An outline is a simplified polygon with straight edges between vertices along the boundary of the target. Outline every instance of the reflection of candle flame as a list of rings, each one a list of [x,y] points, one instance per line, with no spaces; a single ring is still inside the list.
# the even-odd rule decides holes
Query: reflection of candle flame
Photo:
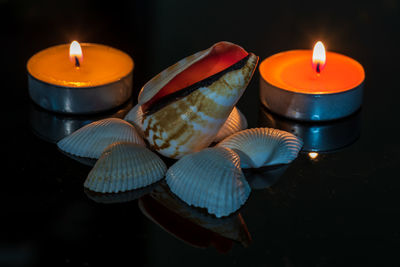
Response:
[[[310,158],[314,160],[315,159],[317,158],[319,154],[316,152],[311,152],[308,154]]]
[[[315,45],[313,50],[312,61],[312,66],[315,71],[319,74],[325,66],[326,64],[326,55],[325,48],[322,42],[320,41],[318,41]]]
[[[71,61],[74,62],[76,67],[80,67],[80,64],[83,58],[82,50],[80,45],[77,41],[73,41],[70,46],[69,55]]]

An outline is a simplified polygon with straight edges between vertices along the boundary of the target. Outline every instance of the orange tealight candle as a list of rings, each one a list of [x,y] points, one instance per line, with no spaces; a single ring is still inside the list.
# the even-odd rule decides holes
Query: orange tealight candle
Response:
[[[265,59],[260,65],[259,69],[261,78],[260,83],[260,98],[264,105],[272,111],[286,117],[295,119],[317,121],[337,119],[351,114],[361,106],[362,100],[362,86],[365,76],[363,67],[358,62],[351,58],[344,55],[332,52],[326,52],[323,43],[319,42],[315,45],[314,50],[295,50],[278,53]]]
[[[129,55],[117,49],[104,45],[88,43],[79,44],[75,41],[70,44],[65,44],[51,47],[41,51],[30,58],[27,64],[29,88],[29,92],[32,99],[43,108],[54,111],[64,113],[93,113],[109,109],[120,105],[126,101],[131,95],[132,91],[132,81],[133,61]]]

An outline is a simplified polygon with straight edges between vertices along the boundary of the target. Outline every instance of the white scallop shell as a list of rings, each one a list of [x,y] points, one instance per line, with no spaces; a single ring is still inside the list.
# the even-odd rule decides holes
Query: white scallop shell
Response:
[[[122,119],[116,118],[108,118],[102,120],[96,121],[84,126],[58,142],[57,145],[61,150],[70,154],[81,157],[95,158],[99,158],[106,147],[113,143],[120,141],[125,141],[134,143],[145,146],[145,144],[143,140],[132,125]]]
[[[142,136],[143,136],[142,128],[143,114],[141,107],[142,106],[138,104],[132,108],[125,116],[124,119],[134,125],[135,127]]]
[[[226,148],[219,147],[215,148],[208,148],[196,153],[190,154],[183,157],[168,169],[166,176],[166,181],[172,192],[189,205],[207,209],[209,213],[216,215],[218,217],[226,216],[236,211],[246,202],[251,190],[240,168],[240,158],[235,152]]]
[[[165,164],[155,153],[144,147],[136,144],[124,142],[118,142],[107,147],[90,172],[83,186],[95,192],[110,193],[123,192],[147,186],[156,182],[162,179],[167,169]]]
[[[239,109],[235,106],[227,119],[224,124],[220,129],[215,138],[214,137],[214,142],[219,142],[225,138],[239,131],[246,129],[248,125],[247,122],[246,118]]]
[[[241,168],[258,168],[264,166],[283,164],[287,164],[296,158],[303,144],[299,138],[288,132],[271,128],[254,128],[238,132],[228,137],[219,143],[217,146],[230,148],[239,154],[241,161]]]

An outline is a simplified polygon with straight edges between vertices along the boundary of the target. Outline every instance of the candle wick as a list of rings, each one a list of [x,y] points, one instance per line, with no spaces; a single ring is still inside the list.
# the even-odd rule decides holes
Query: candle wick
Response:
[[[76,56],[74,56],[75,60],[75,67],[79,68],[80,67],[80,63],[78,57]]]
[[[316,71],[319,75],[321,71],[320,67],[320,63],[318,62],[316,66]]]

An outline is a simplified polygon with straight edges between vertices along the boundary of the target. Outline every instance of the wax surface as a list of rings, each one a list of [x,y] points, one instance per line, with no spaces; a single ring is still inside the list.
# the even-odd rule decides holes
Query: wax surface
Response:
[[[130,73],[133,68],[133,61],[129,55],[121,51],[105,45],[86,43],[81,44],[83,57],[80,63],[80,67],[76,68],[74,62],[69,59],[69,44],[54,46],[41,51],[30,58],[27,64],[28,72],[36,79],[52,84],[68,87],[90,87],[103,85],[117,81]]]
[[[337,53],[331,52],[326,52],[326,65],[319,75],[312,67],[312,50],[292,50],[285,52],[279,53],[265,59],[260,65],[260,73],[263,79],[272,85],[287,90],[301,93],[316,94],[323,94],[338,93],[352,89],[362,83],[365,77],[364,69],[358,62],[351,58]]]

